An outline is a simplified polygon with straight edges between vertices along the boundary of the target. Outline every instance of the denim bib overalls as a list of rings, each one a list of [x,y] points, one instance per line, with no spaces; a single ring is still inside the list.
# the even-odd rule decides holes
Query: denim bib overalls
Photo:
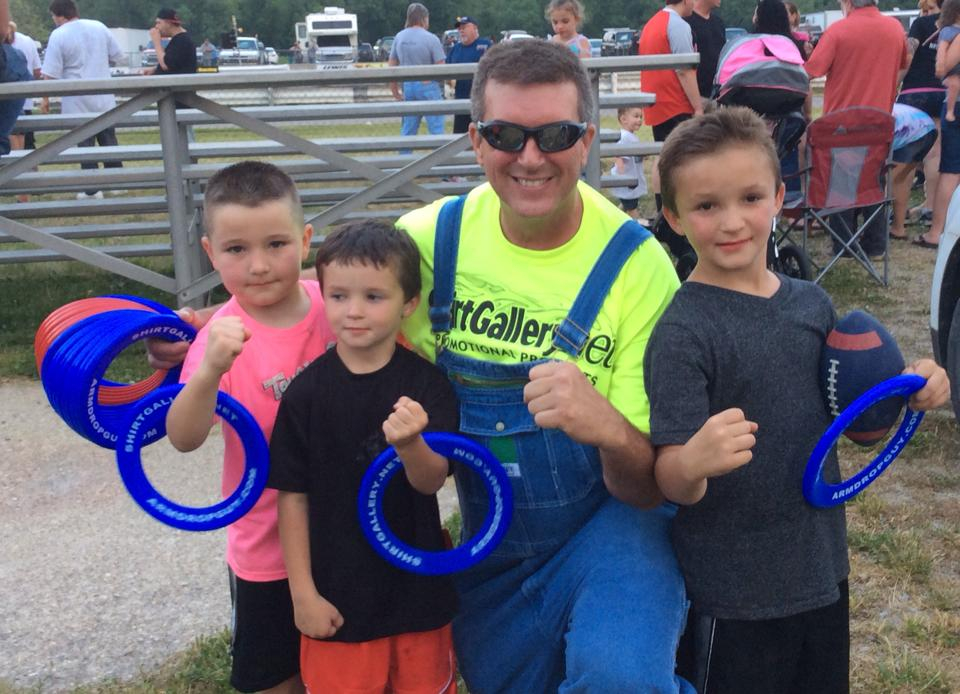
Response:
[[[604,486],[598,449],[575,442],[560,430],[537,427],[522,397],[533,362],[501,364],[455,354],[438,340],[436,364],[450,377],[460,401],[461,433],[491,448],[507,469],[513,484],[514,516],[503,542],[482,563],[456,577],[462,607],[453,624],[460,669],[472,694],[555,692],[693,692],[673,675],[675,651],[687,607],[682,581],[668,536],[672,506],[643,512],[614,500]],[[626,260],[651,234],[630,220],[616,232],[587,277],[567,317],[556,330],[552,346],[573,358],[579,353],[610,288]],[[437,220],[434,250],[434,286],[429,313],[433,332],[442,337],[450,333],[463,196],[445,203]],[[456,478],[465,538],[481,527],[488,508],[487,493],[478,476],[459,470]]]

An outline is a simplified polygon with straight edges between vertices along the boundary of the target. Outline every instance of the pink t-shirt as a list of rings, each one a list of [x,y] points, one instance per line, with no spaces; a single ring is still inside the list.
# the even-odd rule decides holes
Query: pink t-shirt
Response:
[[[301,281],[311,300],[310,312],[297,325],[286,328],[274,328],[260,324],[248,315],[233,297],[221,307],[210,320],[226,316],[239,316],[252,334],[230,370],[221,378],[220,389],[235,398],[255,417],[268,441],[271,436],[281,396],[292,379],[336,340],[324,316],[323,303],[318,281]],[[266,488],[255,506],[243,517],[227,528],[227,562],[237,576],[248,581],[264,582],[283,579],[287,576],[278,535],[276,490]],[[244,459],[242,444],[232,428],[225,424],[222,428],[225,444],[222,492],[225,498],[235,489],[242,478]],[[185,359],[180,379],[183,383],[194,373],[201,361],[208,338],[209,323],[199,332]]]

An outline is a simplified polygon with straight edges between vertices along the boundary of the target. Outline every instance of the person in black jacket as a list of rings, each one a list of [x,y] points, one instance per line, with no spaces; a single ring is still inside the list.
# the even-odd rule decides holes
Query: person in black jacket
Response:
[[[158,12],[155,25],[149,32],[156,52],[158,63],[156,67],[147,69],[146,74],[191,74],[197,71],[196,47],[189,33],[183,28],[181,20],[175,10],[168,8],[163,8]],[[162,39],[169,39],[165,46]]]

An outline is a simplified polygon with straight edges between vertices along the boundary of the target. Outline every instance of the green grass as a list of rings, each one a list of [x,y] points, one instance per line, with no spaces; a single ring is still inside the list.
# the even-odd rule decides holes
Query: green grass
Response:
[[[851,529],[848,535],[848,545],[851,549],[865,553],[880,565],[894,573],[907,576],[915,580],[924,581],[929,578],[933,564],[933,558],[925,547],[923,539],[918,533],[912,531],[886,530],[871,531],[867,530]]]

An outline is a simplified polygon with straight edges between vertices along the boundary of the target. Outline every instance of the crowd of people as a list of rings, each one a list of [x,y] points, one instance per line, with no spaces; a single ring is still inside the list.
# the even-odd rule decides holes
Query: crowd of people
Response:
[[[357,221],[326,236],[309,271],[301,271],[313,237],[294,182],[272,163],[242,162],[221,169],[205,186],[202,246],[231,296],[224,305],[180,314],[201,330],[193,344],[150,342],[150,358],[156,366],[182,365],[183,388],[167,416],[167,433],[178,450],[195,450],[211,433],[217,390],[229,393],[251,411],[270,443],[272,465],[266,493],[227,533],[227,560],[233,609],[232,685],[241,692],[456,692],[458,669],[471,692],[848,692],[849,683],[849,574],[844,507],[814,508],[801,495],[801,476],[810,450],[831,419],[819,389],[819,354],[837,318],[829,298],[818,286],[772,273],[766,266],[767,241],[785,194],[778,154],[764,122],[746,107],[706,109],[697,69],[644,71],[643,89],[657,94],[656,104],[619,112],[623,142],[646,120],[663,146],[653,179],[657,207],[697,253],[697,264],[682,287],[661,244],[634,219],[639,190],[623,190],[620,209],[580,177],[596,137],[593,90],[581,60],[578,0],[552,0],[547,10],[556,40],[509,41],[464,53],[477,61],[466,131],[486,180],[468,193],[407,212],[394,224]],[[400,539],[436,552],[445,548],[435,493],[454,474],[466,537],[484,526],[486,489],[472,473],[430,450],[423,433],[457,431],[490,447],[507,471],[514,495],[513,522],[489,557],[453,576],[425,576],[394,568],[366,542],[356,516],[359,481],[374,455],[390,444],[405,465],[384,503]],[[825,75],[824,112],[854,104],[893,110],[899,71],[908,66],[908,45],[868,0],[840,0],[848,17],[827,30],[809,56],[806,37],[794,36],[811,76]],[[668,0],[642,31],[640,53],[681,53],[718,42],[717,0]],[[423,5],[412,3],[391,55],[391,65],[433,64],[445,58]],[[910,402],[919,411],[943,405],[950,389],[945,371],[928,358],[906,368],[928,379]],[[243,468],[242,443],[225,427],[223,490],[236,487]],[[789,9],[777,0],[761,0],[756,24],[790,34]],[[425,83],[394,85],[397,99],[437,98]],[[950,171],[945,117],[935,211]],[[467,48],[476,41],[474,19],[456,20]],[[835,452],[829,456],[824,476],[835,482],[841,474]],[[54,12],[60,29],[80,19]],[[853,79],[867,60],[873,80]],[[757,363],[790,365],[759,374]],[[100,29],[80,23],[89,43]]]

